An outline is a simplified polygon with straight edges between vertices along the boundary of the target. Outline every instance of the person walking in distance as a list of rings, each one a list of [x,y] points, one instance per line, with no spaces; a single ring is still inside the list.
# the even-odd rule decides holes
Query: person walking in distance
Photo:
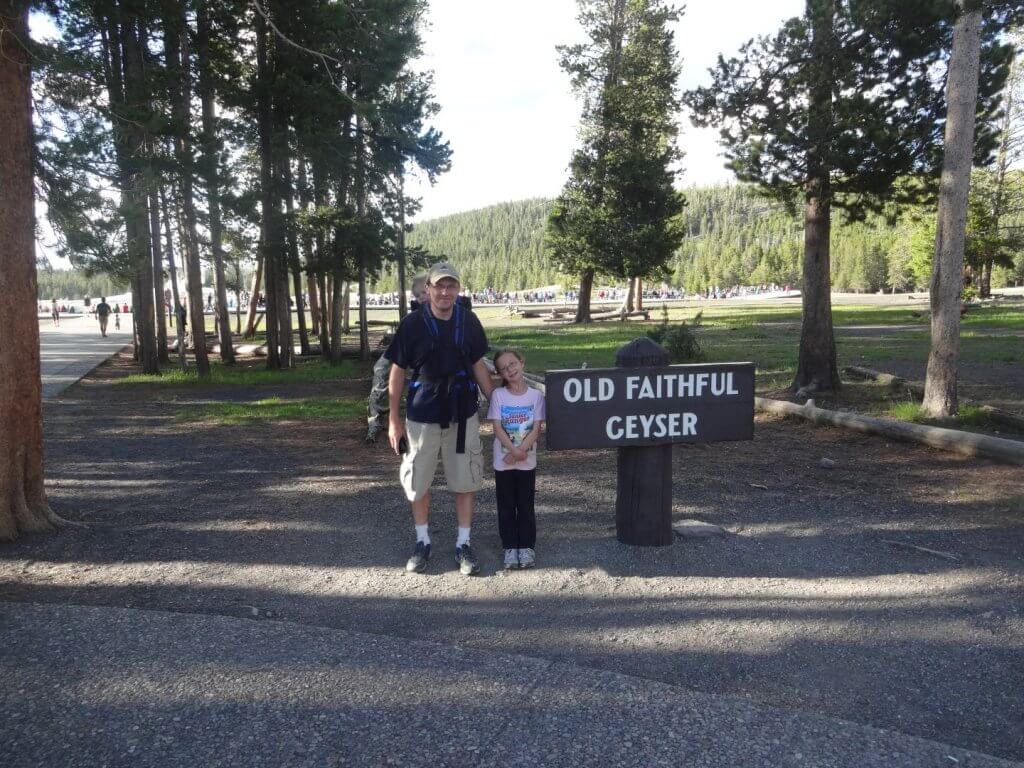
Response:
[[[452,265],[441,261],[430,268],[427,281],[428,304],[403,319],[386,354],[392,365],[389,380],[389,443],[396,454],[402,455],[400,481],[411,506],[416,535],[415,548],[405,567],[408,572],[423,572],[427,567],[431,550],[429,523],[430,490],[440,454],[448,487],[454,493],[458,530],[454,556],[462,575],[478,575],[480,566],[470,540],[475,492],[483,486],[482,446],[479,434],[478,393],[491,396],[492,382],[483,358],[489,345],[477,315],[459,304],[460,275]],[[407,376],[409,380],[406,423],[401,420],[399,404]]]
[[[98,319],[102,337],[106,337],[109,318],[112,310],[111,306],[107,303],[105,297],[101,297],[101,301],[95,308],[96,315]]]
[[[492,420],[495,438],[493,445],[493,464],[495,471],[495,488],[499,520],[499,530],[504,551],[504,567],[508,569],[529,568],[535,565],[536,520],[535,516],[536,446],[545,417],[545,400],[541,391],[527,386],[523,355],[515,349],[503,349],[494,354],[493,363],[504,384],[495,389],[489,403],[488,418]]]
[[[51,315],[52,325],[59,327],[59,321],[60,313],[59,308],[57,304],[57,301],[54,297],[51,301]]]

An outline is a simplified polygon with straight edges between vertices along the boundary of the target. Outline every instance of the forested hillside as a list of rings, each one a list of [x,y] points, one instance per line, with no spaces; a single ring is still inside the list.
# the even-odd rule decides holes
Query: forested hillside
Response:
[[[799,287],[803,232],[800,217],[789,215],[781,205],[759,196],[750,188],[734,185],[685,189],[687,239],[669,266],[668,283],[694,293],[711,286],[770,283]],[[473,289],[488,287],[515,290],[558,283],[573,285],[574,277],[560,275],[543,252],[544,222],[552,201],[535,199],[506,203],[418,223],[407,239],[409,244],[427,249],[434,258],[447,257],[460,266],[465,285]],[[907,211],[893,222],[877,215],[862,223],[844,223],[837,214],[832,231],[832,277],[834,290],[864,292],[921,290],[927,286],[934,235],[928,211]],[[1024,252],[1016,252],[1014,266],[993,271],[993,287],[1024,282]],[[390,289],[394,279],[388,275],[380,284]]]

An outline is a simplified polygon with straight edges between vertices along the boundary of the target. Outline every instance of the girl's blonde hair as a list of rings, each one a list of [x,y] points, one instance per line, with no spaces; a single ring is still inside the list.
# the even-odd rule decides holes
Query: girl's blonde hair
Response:
[[[492,358],[492,362],[496,371],[504,382],[505,378],[498,369],[498,361],[503,355],[510,354],[514,356],[522,365],[525,361],[525,358],[522,352],[516,348],[504,347],[495,352]]]

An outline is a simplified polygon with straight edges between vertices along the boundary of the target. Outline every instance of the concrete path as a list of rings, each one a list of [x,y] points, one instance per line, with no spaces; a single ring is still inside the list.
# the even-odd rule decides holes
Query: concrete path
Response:
[[[571,766],[839,767],[1009,767],[1012,763],[891,732],[821,717],[756,706],[741,699],[696,693],[678,687],[551,661],[290,623],[112,608],[0,603],[0,757],[7,768],[231,766]]]
[[[121,330],[115,330],[113,315],[109,322],[107,339],[101,336],[98,322],[94,316],[72,315],[62,315],[59,327],[53,326],[49,319],[40,319],[40,340],[43,399],[55,397],[109,357],[131,342],[132,315],[120,314]]]

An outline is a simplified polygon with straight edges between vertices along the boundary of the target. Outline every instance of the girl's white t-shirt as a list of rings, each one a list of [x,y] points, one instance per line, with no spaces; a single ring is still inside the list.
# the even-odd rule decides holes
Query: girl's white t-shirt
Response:
[[[533,429],[536,422],[546,419],[544,397],[539,390],[529,387],[524,394],[516,395],[504,387],[493,389],[487,416],[491,420],[499,420],[514,446],[519,446]],[[524,461],[506,464],[505,457],[508,452],[496,436],[493,448],[493,463],[495,471],[514,470],[530,470],[536,468],[536,442],[531,446]]]

